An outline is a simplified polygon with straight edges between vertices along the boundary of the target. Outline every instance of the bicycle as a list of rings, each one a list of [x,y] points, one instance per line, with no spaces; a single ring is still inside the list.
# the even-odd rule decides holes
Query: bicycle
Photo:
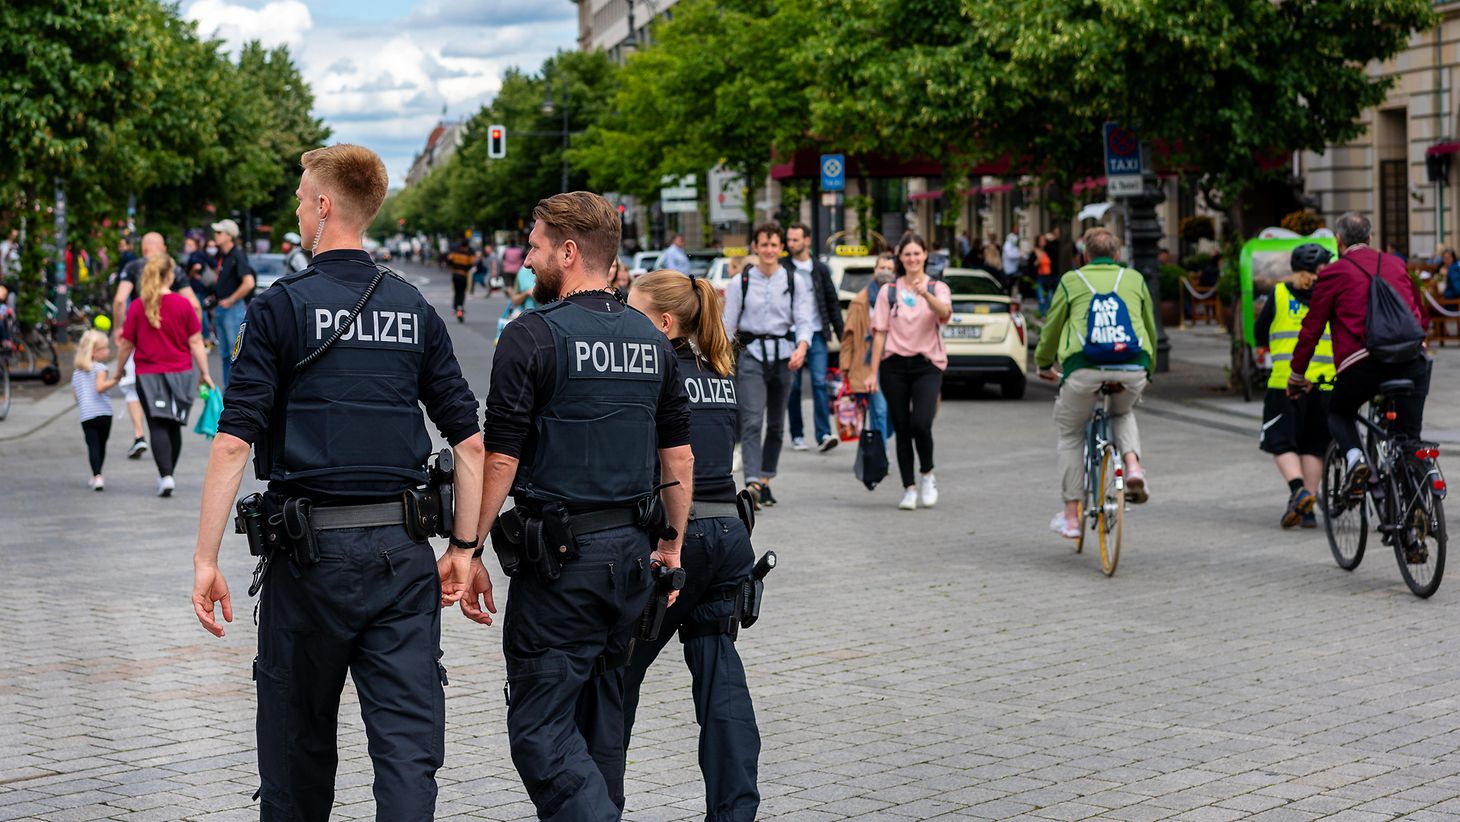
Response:
[[[1123,533],[1125,502],[1125,487],[1124,464],[1111,435],[1109,405],[1111,395],[1127,389],[1119,383],[1103,383],[1099,391],[1103,401],[1095,407],[1086,428],[1084,493],[1081,509],[1081,529],[1076,545],[1077,554],[1083,551],[1087,530],[1097,534],[1102,570],[1108,576],[1113,575],[1117,566]]]
[[[1444,570],[1447,536],[1443,505],[1447,487],[1438,464],[1439,449],[1435,443],[1410,439],[1391,428],[1396,418],[1395,400],[1414,391],[1413,381],[1401,379],[1381,383],[1378,396],[1370,404],[1367,416],[1358,418],[1372,472],[1367,493],[1349,496],[1342,494],[1347,459],[1336,443],[1330,444],[1325,458],[1319,501],[1332,554],[1339,567],[1352,572],[1363,559],[1372,514],[1383,543],[1393,546],[1402,577],[1413,594],[1426,599],[1438,590]]]
[[[11,404],[10,361],[11,353],[8,339],[0,343],[0,420],[7,419]]]

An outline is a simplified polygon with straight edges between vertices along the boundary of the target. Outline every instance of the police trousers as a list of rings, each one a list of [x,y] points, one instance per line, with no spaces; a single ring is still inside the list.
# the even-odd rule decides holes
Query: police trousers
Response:
[[[282,554],[275,557],[262,590],[259,609],[259,648],[253,671],[258,693],[257,735],[260,776],[261,819],[265,822],[311,822],[330,818],[337,762],[337,715],[346,672],[354,678],[373,763],[377,821],[426,822],[433,819],[437,793],[435,775],[444,758],[444,669],[440,667],[440,585],[433,551],[427,543],[413,541],[401,525],[316,532],[320,561],[304,568]]]
[[[507,725],[512,760],[541,819],[577,822],[614,822],[621,818],[624,801],[625,741],[623,710],[624,665],[602,669],[600,657],[623,658],[650,593],[649,540],[643,529],[628,526],[577,536],[578,558],[564,563],[558,580],[546,580],[528,568],[512,578],[504,617],[503,640],[508,689]]]
[[[731,638],[723,633],[691,639],[683,643],[684,658],[692,678],[692,692],[699,729],[699,761],[706,787],[706,822],[752,822],[756,817],[760,799],[757,784],[760,738],[742,662]],[[752,572],[755,557],[745,526],[737,517],[715,517],[689,521],[681,557],[688,577],[676,603],[667,611],[662,629],[654,642],[638,642],[625,676],[625,742],[632,732],[642,683],[648,667],[685,622],[711,621],[733,615],[735,602],[720,595],[739,586]]]

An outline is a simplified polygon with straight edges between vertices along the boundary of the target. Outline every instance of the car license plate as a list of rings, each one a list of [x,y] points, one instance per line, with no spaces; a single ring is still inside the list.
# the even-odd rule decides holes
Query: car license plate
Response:
[[[946,338],[975,339],[981,339],[983,330],[982,326],[944,326],[942,335]]]

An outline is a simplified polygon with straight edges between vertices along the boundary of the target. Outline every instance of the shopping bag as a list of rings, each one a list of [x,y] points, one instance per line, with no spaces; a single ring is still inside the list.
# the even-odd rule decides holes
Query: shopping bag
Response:
[[[494,339],[494,346],[500,339],[501,335],[508,324],[514,320],[522,314],[523,310],[521,306],[508,305],[497,321]]]
[[[854,475],[870,492],[887,476],[889,467],[884,439],[880,430],[875,426],[871,425],[864,420],[854,466]]]
[[[833,402],[833,415],[836,421],[839,440],[843,442],[857,441],[861,435],[866,408],[866,400],[863,396],[852,393],[850,383],[843,382],[839,391]]]
[[[203,435],[211,439],[218,433],[218,424],[223,408],[222,391],[217,389],[210,390],[206,385],[200,387],[199,393],[203,406],[194,428],[195,433]]]

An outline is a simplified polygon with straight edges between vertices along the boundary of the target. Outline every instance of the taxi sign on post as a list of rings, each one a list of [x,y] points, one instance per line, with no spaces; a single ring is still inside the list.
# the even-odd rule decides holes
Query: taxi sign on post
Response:
[[[820,159],[821,187],[822,191],[835,192],[845,190],[845,159],[843,154],[823,154]]]
[[[1103,126],[1105,167],[1108,194],[1113,197],[1139,195],[1142,189],[1143,166],[1139,139],[1132,130],[1112,122],[1106,122]]]
[[[870,249],[864,245],[837,245],[834,250],[836,256],[847,257],[855,257],[870,256]]]

